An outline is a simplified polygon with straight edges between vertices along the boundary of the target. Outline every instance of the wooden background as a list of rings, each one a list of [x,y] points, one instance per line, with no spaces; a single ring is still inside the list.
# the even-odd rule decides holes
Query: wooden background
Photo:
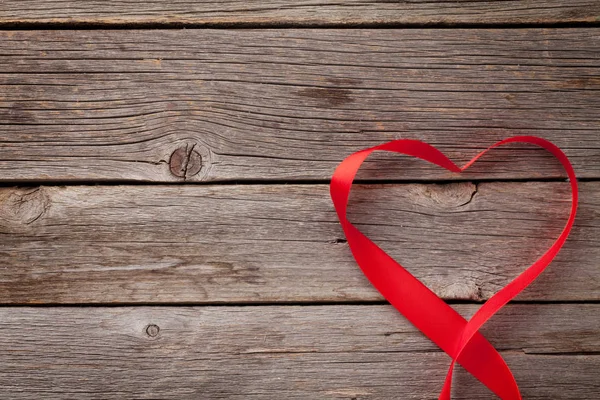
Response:
[[[450,359],[391,308],[369,284],[354,263],[328,195],[328,180],[339,161],[355,150],[395,138],[416,138],[431,142],[460,163],[502,137],[531,133],[552,140],[569,155],[581,180],[580,211],[571,237],[549,270],[482,329],[507,360],[526,399],[599,399],[600,391],[600,4],[597,0],[433,1],[218,1],[159,0],[147,1],[3,0],[0,6],[0,397],[4,399],[436,399]],[[366,161],[351,199],[350,219],[465,317],[538,257],[560,232],[569,211],[569,189],[559,163],[541,149],[517,145],[495,151],[461,177],[404,157],[379,154]],[[492,399],[492,393],[460,369],[453,388],[454,399]]]

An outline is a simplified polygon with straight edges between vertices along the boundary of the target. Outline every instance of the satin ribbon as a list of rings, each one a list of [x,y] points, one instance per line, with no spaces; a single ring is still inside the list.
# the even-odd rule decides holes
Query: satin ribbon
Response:
[[[574,170],[566,155],[554,144],[542,138],[531,136],[516,136],[498,142],[478,154],[462,167],[459,167],[433,146],[417,140],[400,139],[359,151],[347,157],[335,170],[330,185],[330,194],[353,256],[367,278],[391,304],[430,339],[452,358],[450,366],[439,397],[440,400],[449,400],[451,396],[451,386],[454,367],[457,362],[503,400],[517,400],[521,398],[518,386],[509,368],[499,353],[479,331],[482,325],[507,303],[534,281],[556,256],[567,238],[574,222],[578,200],[578,187]],[[456,173],[464,171],[491,149],[510,143],[516,142],[534,144],[547,150],[558,159],[567,173],[571,185],[572,199],[570,214],[562,232],[546,252],[521,274],[494,295],[467,321],[347,220],[347,205],[353,180],[362,163],[372,152],[380,150],[395,152],[419,158]]]

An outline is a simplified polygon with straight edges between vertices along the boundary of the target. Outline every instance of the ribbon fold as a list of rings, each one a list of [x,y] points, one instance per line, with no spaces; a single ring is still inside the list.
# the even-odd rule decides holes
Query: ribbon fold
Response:
[[[331,179],[330,192],[332,200],[352,253],[357,263],[369,280],[388,301],[415,326],[452,358],[440,395],[438,400],[450,400],[452,377],[456,361],[494,393],[503,400],[521,400],[521,394],[512,373],[500,354],[484,337],[479,330],[494,314],[535,280],[552,261],[567,239],[575,219],[578,201],[578,187],[574,170],[566,155],[553,143],[535,136],[515,136],[498,142],[478,154],[461,168],[456,165],[436,148],[422,141],[406,139],[396,140],[356,152],[347,157],[336,169]],[[347,206],[351,188],[358,169],[372,152],[381,150],[399,153],[422,159],[456,173],[463,172],[491,149],[507,144],[517,142],[537,145],[547,150],[558,159],[567,173],[572,191],[572,200],[570,214],[562,232],[548,250],[529,267],[487,301],[480,308],[468,321],[447,304],[356,228],[347,218]]]

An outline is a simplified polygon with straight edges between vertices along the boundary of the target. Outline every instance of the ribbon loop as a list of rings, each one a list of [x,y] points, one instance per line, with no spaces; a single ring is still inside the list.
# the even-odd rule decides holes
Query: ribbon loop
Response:
[[[335,170],[330,185],[330,194],[353,256],[367,278],[393,306],[452,358],[439,400],[450,400],[452,374],[456,361],[503,400],[520,400],[521,396],[516,382],[510,370],[498,352],[483,336],[479,331],[482,325],[507,303],[534,281],[554,258],[566,240],[574,222],[578,200],[577,180],[572,166],[565,154],[554,144],[544,139],[532,136],[516,136],[496,143],[478,154],[461,169],[435,147],[417,140],[401,139],[356,152],[345,159]],[[489,150],[507,144],[516,142],[533,144],[548,150],[561,162],[570,180],[572,195],[571,211],[563,231],[549,249],[535,262],[506,286],[493,296],[467,321],[354,226],[347,218],[347,205],[353,181],[360,166],[372,152],[380,150],[395,152],[419,158],[456,173],[466,170]]]

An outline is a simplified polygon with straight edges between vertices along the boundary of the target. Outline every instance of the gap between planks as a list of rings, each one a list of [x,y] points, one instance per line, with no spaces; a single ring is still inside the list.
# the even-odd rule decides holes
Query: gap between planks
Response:
[[[229,180],[213,182],[208,181],[165,182],[126,180],[108,180],[88,181],[80,180],[76,181],[28,180],[23,181],[15,180],[14,181],[8,180],[0,181],[0,188],[26,188],[49,187],[106,186],[106,187],[119,186],[179,186],[183,185],[192,186],[229,186],[284,185],[322,185],[330,183],[330,179],[325,180],[319,179],[314,179],[310,180]],[[473,179],[459,176],[457,179],[447,180],[429,180],[425,179],[419,180],[409,180],[387,179],[383,180],[363,179],[358,178],[353,181],[353,184],[362,185],[368,185],[431,184],[472,183],[472,184],[487,183],[507,183],[530,182],[567,182],[569,178],[555,178],[551,177],[545,178],[492,178],[488,179],[484,178]],[[600,178],[578,178],[577,182],[595,182],[600,181]]]

